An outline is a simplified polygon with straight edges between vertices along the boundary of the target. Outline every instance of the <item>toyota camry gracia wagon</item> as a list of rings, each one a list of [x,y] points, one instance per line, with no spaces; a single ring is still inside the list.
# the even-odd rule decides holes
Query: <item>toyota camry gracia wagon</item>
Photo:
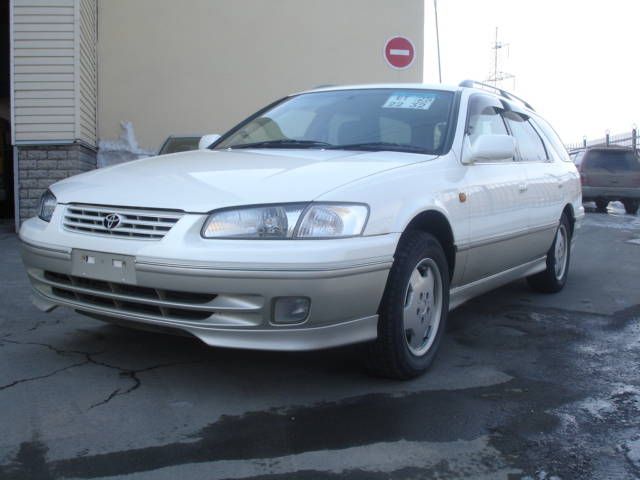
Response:
[[[60,305],[103,320],[132,325],[163,327],[192,334],[211,346],[274,350],[309,350],[365,342],[372,371],[394,378],[411,378],[426,370],[433,360],[445,330],[448,312],[468,299],[524,276],[535,290],[557,293],[567,281],[572,241],[584,215],[578,172],[551,126],[525,102],[504,91],[467,81],[456,87],[403,84],[325,88],[288,96],[257,112],[222,136],[207,136],[201,150],[149,158],[88,172],[53,184],[42,198],[38,216],[26,221],[20,229],[23,257],[33,288],[34,304],[46,312]]]

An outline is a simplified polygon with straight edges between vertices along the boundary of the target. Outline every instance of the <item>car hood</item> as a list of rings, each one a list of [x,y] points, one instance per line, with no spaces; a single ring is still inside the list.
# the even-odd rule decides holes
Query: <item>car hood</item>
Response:
[[[382,171],[436,158],[432,156],[395,152],[364,152],[321,150],[263,150],[194,151],[148,158],[88,172],[57,183],[50,188],[60,203],[78,203],[164,209],[179,209],[187,212],[202,213],[228,206],[268,203],[310,201],[335,188]]]

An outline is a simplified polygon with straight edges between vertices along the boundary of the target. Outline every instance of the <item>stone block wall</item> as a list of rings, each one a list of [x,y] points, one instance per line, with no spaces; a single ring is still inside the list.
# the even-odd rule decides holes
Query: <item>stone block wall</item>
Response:
[[[81,144],[71,144],[73,145],[50,146],[18,146],[19,217],[21,222],[36,215],[40,197],[51,184],[62,179],[96,168],[96,151]]]

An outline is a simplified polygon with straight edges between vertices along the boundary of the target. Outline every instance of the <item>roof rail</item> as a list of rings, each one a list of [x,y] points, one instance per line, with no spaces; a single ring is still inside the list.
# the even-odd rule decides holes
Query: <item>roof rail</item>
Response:
[[[480,82],[472,80],[463,80],[459,85],[460,87],[477,88],[475,87],[490,90],[497,92],[501,96],[507,99],[517,101],[521,103],[530,110],[535,111],[535,109],[527,102],[521,98],[513,94],[499,88]]]

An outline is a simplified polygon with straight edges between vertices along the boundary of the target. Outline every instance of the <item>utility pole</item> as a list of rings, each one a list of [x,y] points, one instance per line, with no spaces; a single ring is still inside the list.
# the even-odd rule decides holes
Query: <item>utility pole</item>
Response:
[[[508,47],[509,44],[503,43],[499,41],[498,32],[498,27],[496,27],[495,34],[495,41],[492,47],[494,51],[493,74],[488,77],[485,81],[488,83],[493,83],[494,87],[498,88],[498,82],[500,82],[509,79],[514,79],[514,88],[515,86],[515,76],[509,73],[499,70],[499,50],[503,49],[504,47]]]
[[[499,48],[502,48],[498,41],[498,27],[496,27],[494,49],[494,87],[497,87],[498,67],[498,52]]]
[[[436,36],[437,48],[438,68],[439,78],[439,82],[442,83],[441,59],[440,56],[440,45],[439,32],[438,17],[437,0],[434,0],[433,5],[434,3],[435,23]]]

